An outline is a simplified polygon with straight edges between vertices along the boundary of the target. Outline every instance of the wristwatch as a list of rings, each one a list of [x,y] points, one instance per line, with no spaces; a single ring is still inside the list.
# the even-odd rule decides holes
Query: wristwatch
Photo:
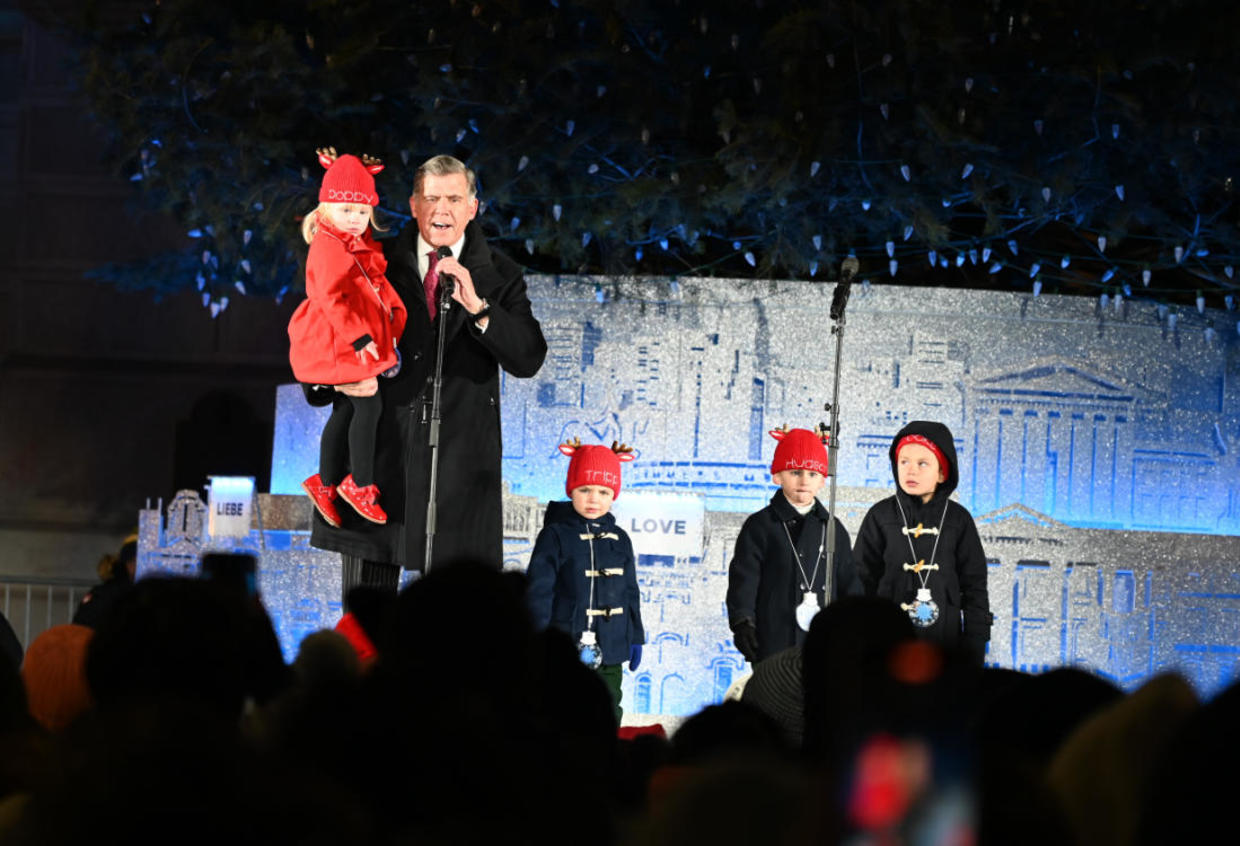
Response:
[[[482,300],[482,306],[480,310],[471,315],[471,320],[476,323],[489,315],[491,307],[488,301],[484,297]]]

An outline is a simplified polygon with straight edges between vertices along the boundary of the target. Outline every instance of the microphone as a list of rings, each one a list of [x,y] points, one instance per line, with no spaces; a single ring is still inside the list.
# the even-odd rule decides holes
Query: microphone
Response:
[[[840,279],[835,288],[830,309],[830,320],[835,321],[842,319],[849,296],[852,281],[859,270],[859,262],[856,257],[850,255],[842,261]]]
[[[452,275],[448,273],[440,273],[438,289],[439,309],[450,307],[451,298],[456,286],[456,278]],[[452,252],[450,246],[444,245],[438,248],[436,252],[439,259],[452,258]]]

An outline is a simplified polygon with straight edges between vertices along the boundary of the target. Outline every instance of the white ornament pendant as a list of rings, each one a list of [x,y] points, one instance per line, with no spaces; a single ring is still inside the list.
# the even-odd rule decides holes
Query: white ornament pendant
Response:
[[[803,600],[797,607],[795,611],[796,620],[800,629],[804,631],[808,631],[812,620],[819,610],[818,602],[816,593],[812,591],[808,591],[803,594]]]

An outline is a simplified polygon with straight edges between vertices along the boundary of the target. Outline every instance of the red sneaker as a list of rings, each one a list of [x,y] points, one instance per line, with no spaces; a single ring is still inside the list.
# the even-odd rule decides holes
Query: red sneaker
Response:
[[[355,483],[351,474],[341,481],[338,487],[338,491],[341,497],[348,503],[365,519],[378,524],[385,524],[387,520],[387,515],[377,503],[380,492],[377,485],[373,484],[360,488]]]
[[[341,519],[335,503],[337,496],[337,486],[323,484],[320,474],[317,473],[303,481],[302,488],[310,498],[316,509],[325,521],[334,527],[341,527]]]

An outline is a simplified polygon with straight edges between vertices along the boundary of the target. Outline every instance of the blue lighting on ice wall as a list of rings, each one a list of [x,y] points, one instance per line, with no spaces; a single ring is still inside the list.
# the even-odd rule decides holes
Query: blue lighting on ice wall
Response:
[[[937,419],[952,427],[961,464],[958,498],[976,517],[990,563],[990,598],[996,620],[987,661],[1033,671],[1066,664],[1084,665],[1128,687],[1165,668],[1177,667],[1207,692],[1236,676],[1240,645],[1240,504],[1240,396],[1235,339],[1176,328],[1152,305],[1129,302],[1122,312],[1101,311],[1092,299],[874,285],[853,293],[844,347],[837,512],[851,532],[893,485],[887,453],[892,435],[910,419]],[[635,445],[639,459],[625,466],[625,490],[696,495],[702,500],[704,527],[700,554],[642,555],[639,564],[649,655],[637,676],[625,675],[627,710],[685,715],[718,698],[747,668],[731,644],[723,608],[727,563],[741,522],[774,492],[767,473],[775,442],[765,432],[780,425],[811,426],[824,418],[834,370],[834,346],[827,317],[832,285],[717,280],[674,287],[663,279],[618,279],[613,296],[599,303],[588,285],[534,277],[530,290],[550,348],[537,378],[503,380],[506,566],[523,569],[547,500],[562,498],[566,462],[555,447],[567,437]],[[298,483],[312,471],[321,418],[292,389],[281,394],[271,492],[299,494]]]

